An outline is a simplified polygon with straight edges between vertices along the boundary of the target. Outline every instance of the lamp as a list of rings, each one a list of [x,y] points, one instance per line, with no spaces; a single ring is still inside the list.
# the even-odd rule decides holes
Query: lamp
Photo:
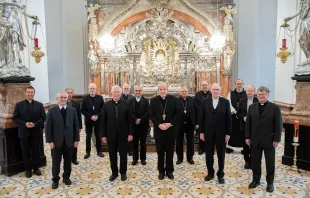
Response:
[[[225,44],[225,37],[221,32],[219,28],[218,28],[212,36],[211,35],[210,42],[210,47],[215,51],[222,51]],[[218,18],[219,16],[218,9],[219,11],[218,6],[218,0],[217,1],[217,27],[219,27]]]
[[[286,30],[287,30],[289,26],[285,21],[280,27],[276,45],[278,46],[279,39],[282,27],[283,29],[284,27],[284,38],[282,40],[282,47],[281,47],[279,52],[275,55],[280,58],[281,63],[283,63],[283,64],[287,62],[287,59],[288,57],[293,55],[293,53],[289,51],[288,50],[287,44],[286,41],[287,41],[285,37],[286,33],[287,33]],[[293,36],[295,35],[291,35],[287,34],[287,35],[291,37],[292,40],[292,36]]]
[[[110,34],[106,32],[99,40],[100,44],[100,48],[106,53],[108,53],[112,48],[113,50],[114,44],[114,39]]]

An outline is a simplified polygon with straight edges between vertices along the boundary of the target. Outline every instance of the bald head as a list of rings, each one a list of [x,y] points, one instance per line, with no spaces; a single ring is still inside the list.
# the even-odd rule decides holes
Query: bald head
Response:
[[[162,83],[158,85],[158,94],[163,98],[165,98],[168,92],[167,88],[167,84],[166,83]]]
[[[142,96],[143,88],[142,86],[135,86],[134,89],[134,93],[135,97],[140,98]]]
[[[188,95],[188,89],[186,87],[182,87],[180,90],[180,95],[184,100]]]
[[[254,97],[255,93],[255,86],[253,85],[248,85],[246,89],[246,93],[248,98],[250,98],[250,99]]]
[[[123,93],[126,95],[130,94],[130,87],[126,82],[123,86]]]
[[[92,83],[90,83],[88,87],[90,95],[93,96],[96,94],[96,84]]]
[[[217,83],[213,83],[211,87],[211,90],[212,98],[215,99],[219,98],[221,90],[221,88],[219,84]]]

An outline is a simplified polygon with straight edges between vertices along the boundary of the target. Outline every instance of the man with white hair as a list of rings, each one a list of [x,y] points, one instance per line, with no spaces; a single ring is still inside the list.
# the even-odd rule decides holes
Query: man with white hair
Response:
[[[224,177],[225,173],[224,172],[225,152],[226,144],[230,138],[232,128],[231,123],[231,117],[230,104],[228,100],[224,98],[220,97],[221,88],[219,84],[214,83],[211,88],[211,92],[212,96],[203,102],[201,113],[200,124],[201,129],[200,132],[200,139],[206,142],[206,161],[208,173],[204,180],[209,182],[214,176],[214,172],[215,172],[213,167],[214,163],[214,144],[217,152],[218,160],[218,168],[217,175],[219,184],[224,184],[225,182]]]
[[[96,84],[90,82],[89,87],[89,95],[85,96],[82,98],[81,111],[85,118],[86,136],[86,154],[84,155],[84,159],[88,159],[90,157],[91,147],[91,140],[93,128],[95,133],[96,139],[96,146],[97,156],[101,157],[105,157],[101,150],[101,144],[100,127],[100,123],[102,112],[102,110],[104,106],[104,101],[102,96],[96,94]]]
[[[64,91],[57,94],[58,105],[53,107],[48,110],[45,129],[46,137],[46,141],[49,145],[51,149],[52,157],[52,174],[53,178],[52,189],[58,188],[60,168],[62,157],[64,158],[64,165],[63,182],[67,185],[71,185],[70,175],[71,175],[71,165],[73,149],[74,148],[78,147],[79,142],[80,138],[79,133],[79,126],[77,114],[75,109],[67,105],[68,93]]]
[[[103,109],[101,124],[101,134],[103,142],[108,144],[109,154],[111,165],[112,174],[109,179],[109,181],[115,180],[118,176],[117,155],[117,151],[119,151],[120,159],[120,167],[119,171],[121,175],[121,180],[124,181],[128,179],[126,174],[127,170],[127,156],[128,142],[131,142],[133,138],[133,124],[132,117],[131,108],[130,104],[125,102],[121,99],[122,89],[118,86],[113,86],[111,90],[112,96],[112,100],[108,101],[105,105]]]
[[[176,97],[171,95],[167,95],[168,89],[166,84],[163,83],[158,85],[158,93],[159,95],[151,99],[150,106],[150,110],[149,114],[154,126],[154,134],[156,149],[158,156],[158,168],[159,174],[158,179],[163,180],[166,173],[169,179],[174,179],[173,170],[174,172],[173,159],[175,140],[177,136],[177,123],[179,122],[180,112]]]

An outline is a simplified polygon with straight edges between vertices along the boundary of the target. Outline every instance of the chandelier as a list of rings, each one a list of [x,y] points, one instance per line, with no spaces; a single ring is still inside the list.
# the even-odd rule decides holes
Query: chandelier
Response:
[[[213,50],[214,51],[222,51],[225,44],[225,37],[218,29],[212,36],[210,39],[210,46]]]
[[[105,33],[102,37],[101,36],[99,40],[100,44],[100,49],[101,49],[106,53],[107,53],[114,48],[114,39],[109,33]]]

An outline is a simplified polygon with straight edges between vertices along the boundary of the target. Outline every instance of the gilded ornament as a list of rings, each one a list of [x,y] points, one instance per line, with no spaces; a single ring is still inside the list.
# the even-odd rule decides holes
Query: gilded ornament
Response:
[[[281,63],[283,63],[283,64],[287,62],[287,58],[293,54],[287,50],[289,49],[286,47],[284,48],[280,48],[280,52],[279,52],[275,55],[280,58]]]
[[[33,58],[34,56],[35,61],[37,64],[40,63],[41,59],[41,56],[42,58],[45,54],[42,52],[40,47],[34,47],[34,50],[31,54]]]

